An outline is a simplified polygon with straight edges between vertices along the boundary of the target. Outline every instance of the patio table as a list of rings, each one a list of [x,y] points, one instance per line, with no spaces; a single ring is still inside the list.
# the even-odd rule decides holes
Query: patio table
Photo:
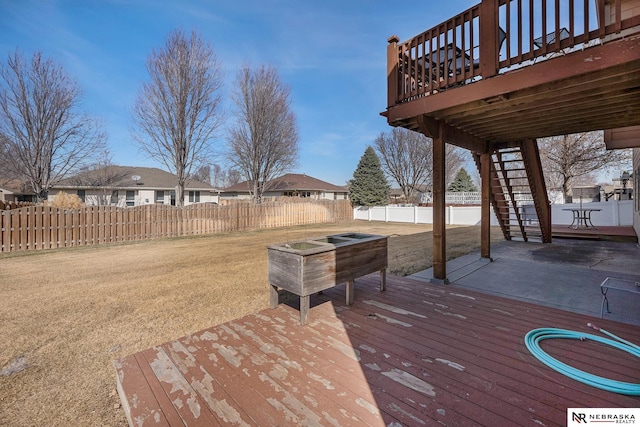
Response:
[[[594,212],[601,211],[601,209],[588,208],[584,208],[566,208],[562,211],[571,211],[573,215],[572,222],[569,226],[569,228],[577,229],[582,227],[587,228],[596,228],[593,224],[591,220],[591,213]]]

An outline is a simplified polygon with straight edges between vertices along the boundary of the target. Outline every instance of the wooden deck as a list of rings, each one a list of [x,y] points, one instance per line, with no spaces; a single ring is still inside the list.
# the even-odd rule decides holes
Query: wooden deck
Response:
[[[565,225],[552,225],[552,236],[570,238],[616,241],[631,242],[638,243],[638,238],[633,227],[631,226],[599,226],[591,228],[571,228]]]
[[[585,326],[588,321],[631,341],[640,342],[640,327],[604,320],[461,289],[454,286],[436,285],[393,276],[388,277],[387,292],[378,292],[378,274],[357,280],[354,306],[345,306],[343,285],[313,296],[308,325],[300,326],[298,309],[282,304],[275,310],[268,309],[125,357],[115,362],[119,394],[131,425],[139,426],[162,425],[180,426],[241,425],[354,425],[386,426],[443,424],[453,426],[478,425],[492,426],[505,425],[544,426],[565,425],[568,407],[640,407],[640,397],[623,396],[584,385],[549,369],[531,355],[524,345],[524,335],[537,327],[556,327],[598,334]],[[640,383],[640,361],[623,352],[593,342],[546,340],[542,347],[560,359],[576,367],[611,379]]]

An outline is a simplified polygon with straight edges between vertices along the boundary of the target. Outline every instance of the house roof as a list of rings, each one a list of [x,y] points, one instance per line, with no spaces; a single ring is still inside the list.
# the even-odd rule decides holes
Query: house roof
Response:
[[[341,192],[346,192],[347,188],[343,186],[338,186],[304,174],[285,174],[268,182],[268,191],[318,191]],[[249,181],[244,181],[222,190],[225,192],[248,192],[249,185]]]
[[[52,188],[142,188],[165,189],[170,190],[175,188],[177,184],[177,176],[171,173],[157,168],[112,165],[105,168],[83,172],[78,175],[62,180]],[[215,188],[208,183],[192,180],[187,180],[185,188],[189,189],[204,190],[212,190]],[[132,178],[139,177],[135,180]]]
[[[7,194],[29,194],[32,192],[27,189],[26,183],[17,179],[4,179],[0,178],[0,192]]]

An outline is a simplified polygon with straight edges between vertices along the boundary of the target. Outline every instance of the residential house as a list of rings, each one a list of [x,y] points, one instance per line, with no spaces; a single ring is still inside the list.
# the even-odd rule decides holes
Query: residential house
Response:
[[[570,193],[570,197],[567,203],[582,203],[601,202],[601,185],[593,185],[591,186],[575,186],[571,188]]]
[[[266,187],[267,189],[264,194],[264,198],[295,197],[310,198],[316,200],[339,200],[348,199],[348,189],[342,186],[338,186],[312,177],[305,174],[286,174],[267,182]],[[247,180],[222,190],[220,197],[221,201],[242,200],[247,200],[252,197],[249,190],[250,184]]]
[[[87,171],[61,181],[50,189],[48,200],[52,200],[60,192],[76,194],[88,205],[111,205],[125,207],[152,204],[159,204],[176,205],[176,196],[177,176],[158,168],[123,166],[110,166],[103,168]],[[219,190],[207,183],[191,180],[186,180],[184,204],[189,205],[195,203],[218,203]]]
[[[33,191],[27,189],[25,183],[15,179],[0,179],[0,201],[7,202],[33,202],[35,198],[33,195]]]
[[[415,187],[415,191],[414,196],[412,200],[406,200],[403,192],[401,188],[391,188],[389,195],[389,203],[393,205],[408,204],[418,204],[429,198],[430,192],[426,185],[419,185]]]

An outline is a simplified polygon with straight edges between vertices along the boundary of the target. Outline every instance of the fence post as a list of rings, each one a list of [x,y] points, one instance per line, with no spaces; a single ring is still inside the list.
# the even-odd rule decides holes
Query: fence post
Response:
[[[619,202],[619,200],[613,200],[613,206],[612,213],[613,219],[612,217],[613,226],[619,226],[620,224]]]
[[[418,206],[416,206],[418,205],[414,206],[414,224],[418,224]]]

